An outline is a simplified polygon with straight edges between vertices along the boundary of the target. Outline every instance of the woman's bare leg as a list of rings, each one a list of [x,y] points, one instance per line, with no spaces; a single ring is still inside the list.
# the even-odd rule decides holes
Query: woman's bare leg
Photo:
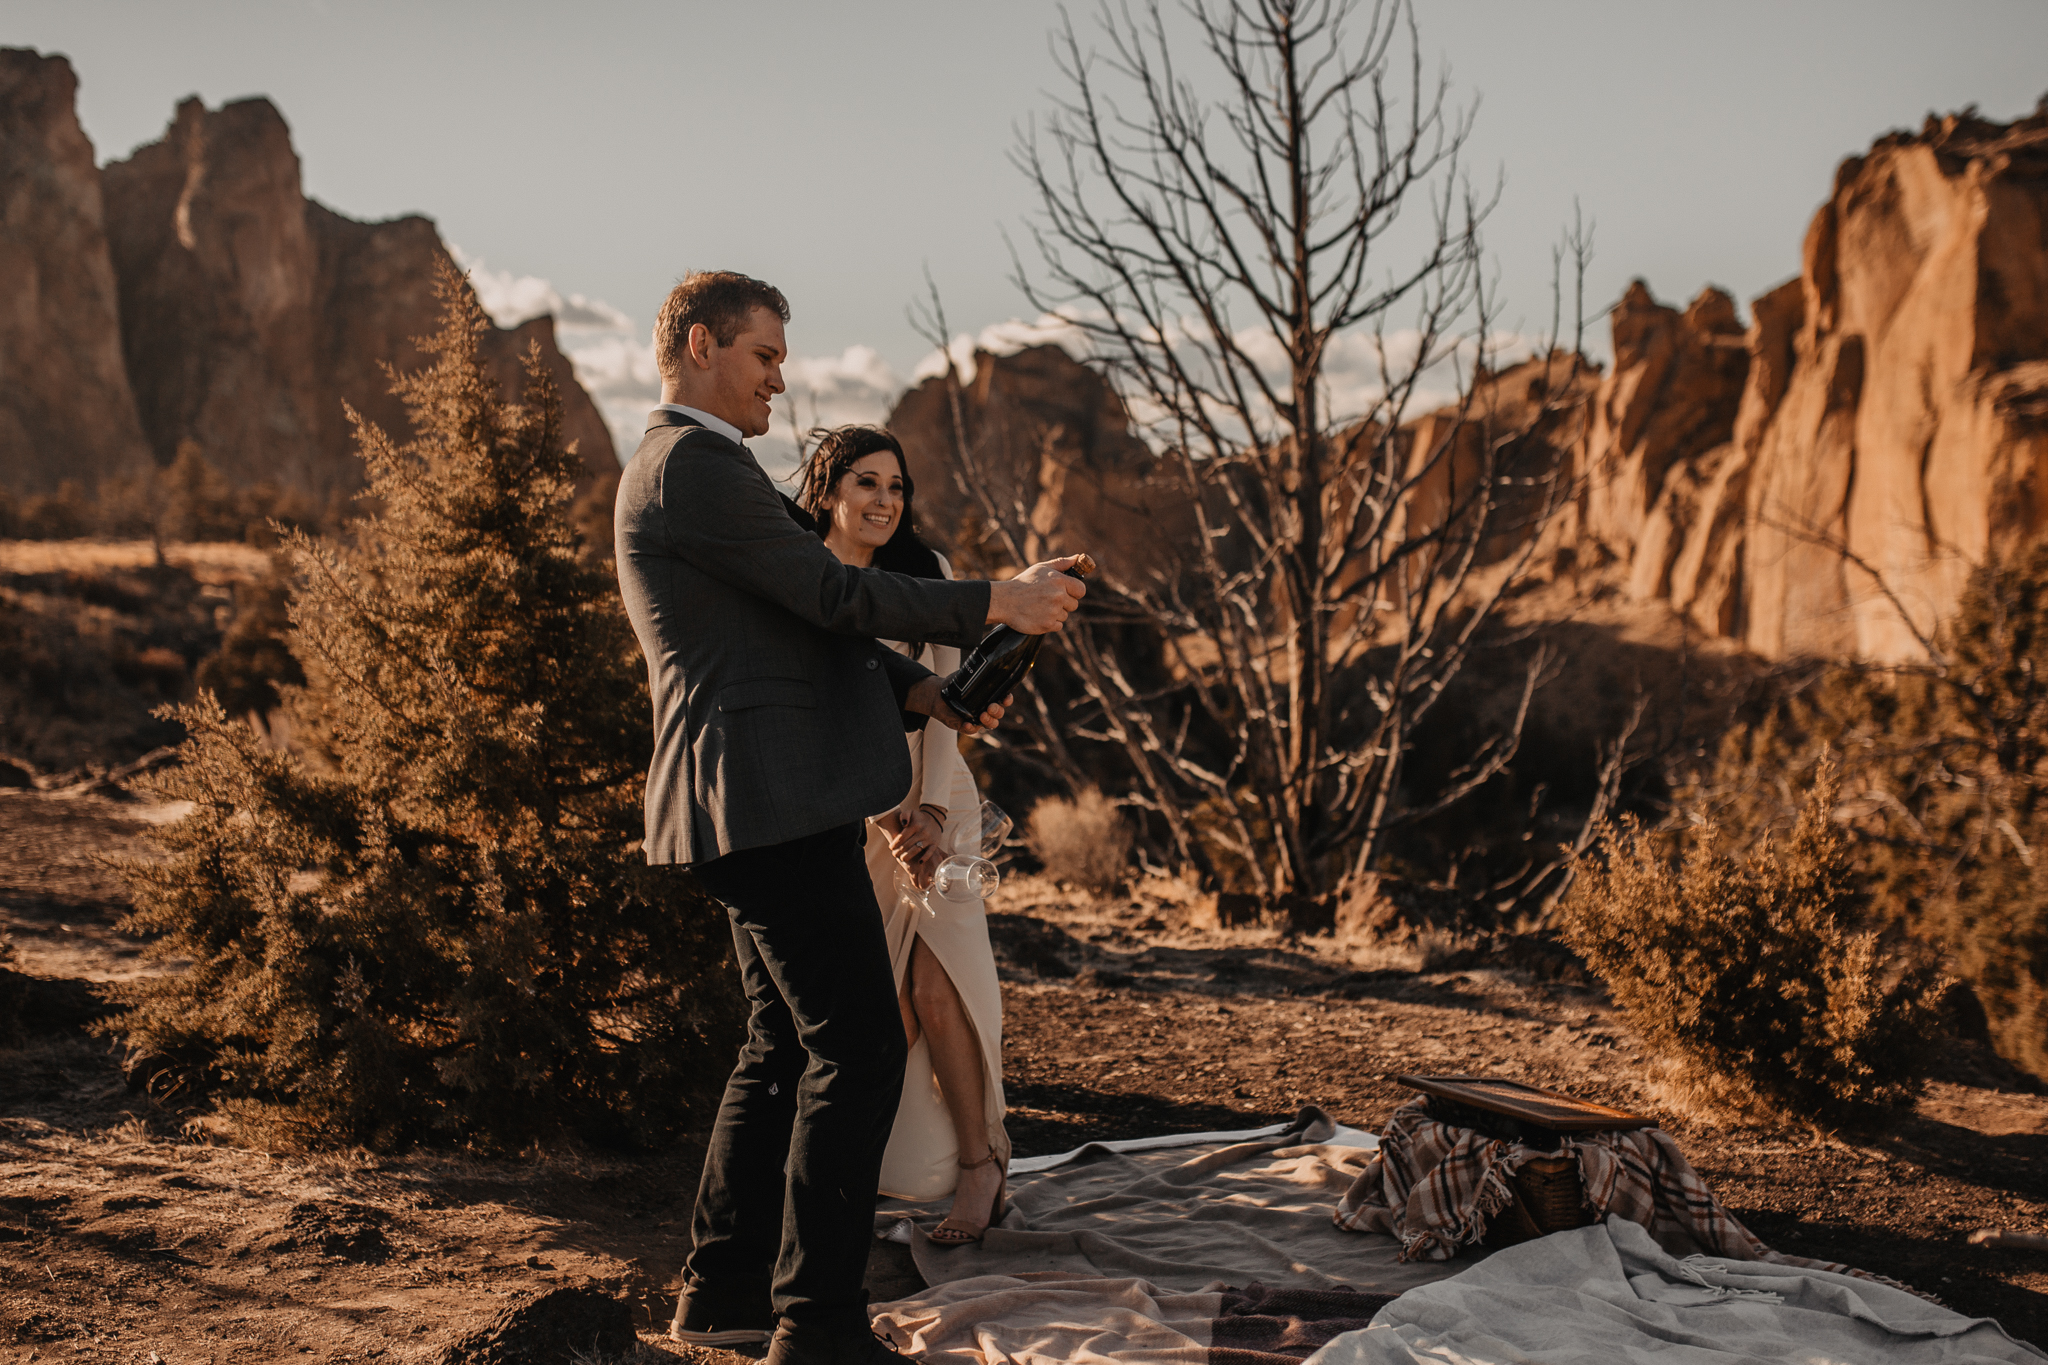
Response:
[[[920,1023],[912,1000],[913,980],[911,970],[906,968],[905,978],[898,992],[899,1009],[908,1046],[914,1047],[920,1035]],[[922,946],[921,940],[917,940],[917,946]]]
[[[990,1150],[986,1108],[986,1080],[981,1046],[956,989],[936,956],[920,937],[914,945],[908,976],[912,1006],[928,1044],[934,1071],[954,1127],[960,1161],[971,1162],[984,1158]],[[979,1226],[988,1214],[1003,1174],[993,1163],[960,1172],[953,1208],[970,1226]]]

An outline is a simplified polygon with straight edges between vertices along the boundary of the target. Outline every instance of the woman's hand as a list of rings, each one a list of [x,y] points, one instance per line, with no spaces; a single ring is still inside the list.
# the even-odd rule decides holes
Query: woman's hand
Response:
[[[941,824],[928,809],[921,807],[900,820],[900,826],[890,840],[890,851],[920,890],[929,888],[936,866],[943,856],[939,844]]]

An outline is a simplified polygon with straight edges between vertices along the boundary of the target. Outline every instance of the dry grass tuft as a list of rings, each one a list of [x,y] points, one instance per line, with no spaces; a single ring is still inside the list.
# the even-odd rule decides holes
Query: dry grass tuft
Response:
[[[1111,800],[1091,787],[1072,800],[1050,798],[1037,804],[1028,821],[1028,841],[1050,877],[1104,895],[1114,890],[1127,876],[1133,839],[1132,830]]]
[[[1388,970],[1426,974],[1443,970],[1450,961],[1479,942],[1477,937],[1435,927],[1425,927],[1417,931],[1384,935],[1353,942],[1345,955],[1354,971],[1383,971]]]

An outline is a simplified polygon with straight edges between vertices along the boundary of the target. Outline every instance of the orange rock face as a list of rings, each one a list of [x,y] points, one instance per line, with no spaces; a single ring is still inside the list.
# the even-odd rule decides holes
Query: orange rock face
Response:
[[[184,101],[164,139],[104,168],[109,245],[121,291],[123,347],[132,384],[159,464],[169,464],[184,441],[196,441],[205,457],[238,485],[268,476],[323,497],[338,490],[339,467],[326,470],[314,436],[320,417],[314,346],[317,259],[299,186],[299,165],[282,120],[266,100],[240,100],[210,117],[196,98]]]
[[[1613,310],[1614,365],[1586,397],[1583,417],[1537,434],[1577,476],[1577,503],[1546,532],[1563,564],[1612,566],[1631,597],[1668,603],[1707,635],[1737,640],[1764,657],[1854,655],[1881,661],[1915,658],[1956,604],[1971,565],[2013,550],[2048,526],[2048,111],[2006,126],[1959,114],[1878,141],[1867,155],[1846,160],[1807,235],[1799,277],[1753,300],[1746,328],[1727,294],[1709,288],[1682,311],[1658,303],[1638,281]],[[1082,366],[1045,348],[983,363],[963,403],[1005,500],[1029,510],[1034,551],[1158,534],[1173,521],[1147,505],[1149,462],[1126,436],[1109,390]],[[946,474],[950,431],[937,382],[908,394],[896,413],[929,507],[952,519],[967,511]],[[1454,409],[1409,423],[1412,440],[1438,440]],[[1511,409],[1528,365],[1488,380]]]
[[[1801,309],[1785,395],[1760,426],[1758,472],[1751,494],[1747,641],[1763,653],[1852,652],[1881,660],[1909,657],[1956,602],[1969,566],[2036,533],[2043,523],[2043,466],[2048,450],[2048,115],[2006,126],[1957,115],[1930,123],[1919,136],[1892,135],[1840,168],[1834,194],[1809,229],[1801,278]]]
[[[1743,330],[1730,297],[1708,288],[1682,313],[1655,303],[1643,282],[1634,282],[1611,314],[1615,363],[1594,394],[1583,469],[1585,479],[1583,532],[1601,540],[1627,562],[1629,591],[1636,597],[1672,596],[1674,575],[1696,583],[1698,571],[1687,554],[1689,532],[1723,512],[1734,462],[1730,438],[1748,367]]]
[[[1112,389],[1094,372],[1054,345],[1039,345],[1005,356],[977,352],[974,374],[958,395],[971,454],[1004,517],[1024,527],[1022,550],[1028,561],[1082,551],[1093,554],[1113,577],[1174,559],[1170,545],[1185,545],[1194,533],[1186,499],[1154,477],[1157,462],[1130,430],[1128,414]],[[945,380],[932,377],[903,395],[887,422],[901,440],[916,488],[919,523],[928,540],[958,558],[985,566],[1007,562],[1002,542],[988,533],[983,508],[956,481],[955,433]]]
[[[2048,511],[2048,114],[2003,126],[1960,115],[1930,122],[1919,135],[1893,134],[1844,164],[1807,234],[1800,278],[1753,300],[1751,325],[1739,334],[1727,298],[1709,290],[1681,316],[1634,286],[1614,314],[1616,367],[1601,386],[1581,467],[1585,482],[1580,532],[1626,563],[1631,594],[1670,602],[1710,634],[1739,639],[1760,654],[1912,658],[1955,604],[1970,566],[2040,532]]]
[[[100,182],[91,145],[74,115],[76,79],[66,59],[19,49],[0,49],[0,482],[20,493],[49,493],[67,478],[90,484],[107,476],[134,474],[148,467],[148,451],[122,363],[115,280],[107,258]]]
[[[210,112],[196,99],[182,103],[163,140],[100,169],[74,112],[76,79],[64,58],[0,48],[0,482],[18,493],[50,492],[66,478],[87,485],[169,463],[188,442],[236,483],[273,482],[301,490],[319,505],[355,490],[362,479],[344,403],[403,439],[410,428],[380,366],[416,367],[426,362],[411,341],[435,328],[434,270],[447,253],[428,218],[359,223],[304,198],[288,128],[267,99],[243,100]],[[522,358],[533,344],[563,393],[566,430],[587,465],[578,520],[602,531],[618,468],[608,429],[555,343],[552,319],[540,318],[483,337],[484,358],[512,394],[523,385]]]
[[[195,99],[182,102],[164,139],[104,168],[108,242],[121,293],[123,350],[145,430],[161,463],[188,441],[238,483],[273,478],[323,501],[359,487],[361,476],[343,403],[400,436],[408,430],[402,407],[388,392],[380,361],[407,370],[425,362],[410,340],[434,329],[433,271],[446,253],[430,220],[415,215],[380,223],[358,223],[304,198],[288,128],[269,100],[244,99],[209,112]],[[486,358],[516,392],[520,357],[533,342],[564,391],[566,424],[595,480],[616,480],[617,465],[607,428],[554,344],[551,320],[539,319],[515,329],[495,329],[484,340]]]
[[[1592,387],[1580,421],[1557,420],[1535,436],[1576,474],[1577,502],[1546,531],[1561,564],[1613,566],[1631,597],[1667,602],[1707,635],[1738,640],[1762,656],[1859,656],[1880,661],[1915,658],[1955,606],[1972,565],[2010,552],[2048,526],[2048,109],[2007,126],[1957,114],[1878,141],[1866,155],[1845,161],[1805,240],[1800,277],[1753,300],[1746,328],[1727,294],[1709,288],[1682,311],[1658,303],[1638,280],[1612,311],[1614,367]],[[1107,387],[1075,362],[1029,352],[987,364],[967,400],[970,423],[1000,469],[1003,495],[1031,509],[1033,526],[1083,527],[1096,544],[1158,532],[1156,512],[1129,513],[1144,502],[1147,461],[1102,434],[1120,428]],[[907,396],[896,417],[917,432],[906,444],[945,489],[943,391],[934,383]],[[1513,414],[1534,362],[1492,377],[1477,403]],[[1405,427],[1417,444],[1460,439],[1458,410],[1446,408]],[[1414,515],[1431,516],[1427,485],[1416,490]]]

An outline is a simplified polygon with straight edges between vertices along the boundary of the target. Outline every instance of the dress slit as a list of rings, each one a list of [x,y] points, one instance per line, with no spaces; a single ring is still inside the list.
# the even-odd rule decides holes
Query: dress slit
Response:
[[[900,998],[915,941],[923,938],[958,993],[982,1059],[985,1113],[990,1143],[1006,1168],[1011,1149],[1003,1121],[1006,1110],[1002,1086],[1002,1002],[983,901],[953,902],[932,898],[933,915],[917,897],[905,902],[903,877],[880,827],[870,825],[866,853]],[[957,1186],[959,1150],[954,1128],[931,1065],[928,1036],[924,1029],[910,1050],[898,1110],[884,1158],[881,1180],[882,1193],[905,1199],[932,1200],[949,1196]],[[981,792],[959,749],[958,737],[936,720],[909,736],[913,781],[897,810],[905,816],[927,802],[948,812],[938,840],[946,854],[979,852]],[[960,667],[959,650],[934,643],[924,661],[941,676]],[[941,560],[942,572],[950,579],[952,569]]]

